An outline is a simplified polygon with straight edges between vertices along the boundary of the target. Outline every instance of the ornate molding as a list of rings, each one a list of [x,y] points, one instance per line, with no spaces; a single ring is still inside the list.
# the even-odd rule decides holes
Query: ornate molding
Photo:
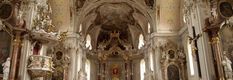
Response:
[[[184,52],[182,51],[184,50],[176,49],[171,49],[167,48],[169,49],[164,53],[162,54],[160,63],[161,63],[163,78],[166,80],[168,79],[168,74],[167,76],[168,71],[167,70],[170,65],[175,65],[179,70],[180,75],[179,73],[179,75],[180,79],[184,79],[185,73],[184,75],[185,71],[185,68],[183,68],[187,65],[185,65],[186,61],[186,57]]]

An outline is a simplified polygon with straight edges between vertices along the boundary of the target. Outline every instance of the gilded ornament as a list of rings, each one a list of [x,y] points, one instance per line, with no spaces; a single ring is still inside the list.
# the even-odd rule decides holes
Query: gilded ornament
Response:
[[[64,41],[67,37],[68,30],[67,32],[63,32],[59,35],[59,39],[57,39],[61,42]]]

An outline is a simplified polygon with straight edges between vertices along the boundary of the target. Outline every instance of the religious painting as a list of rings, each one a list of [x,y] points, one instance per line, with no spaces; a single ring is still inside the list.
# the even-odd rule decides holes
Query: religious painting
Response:
[[[176,58],[175,57],[175,51],[171,50],[169,50],[168,53],[170,59]]]
[[[4,31],[0,31],[0,36],[3,38],[0,38],[0,74],[3,74],[3,65],[2,65],[6,60],[9,56],[10,55],[11,45],[11,37],[8,33]]]
[[[0,18],[4,20],[7,20],[12,16],[13,12],[13,5],[10,4],[6,2],[4,2],[0,4]]]
[[[168,80],[180,80],[179,70],[177,66],[173,65],[169,65],[171,66],[168,66],[167,70],[167,74]]]
[[[231,17],[233,15],[233,11],[231,3],[227,2],[222,2],[219,4],[219,8],[220,14],[224,17]]]
[[[112,79],[110,80],[120,80],[119,76],[120,78],[120,70],[119,65],[115,64],[113,64],[112,67],[111,71],[112,73]]]

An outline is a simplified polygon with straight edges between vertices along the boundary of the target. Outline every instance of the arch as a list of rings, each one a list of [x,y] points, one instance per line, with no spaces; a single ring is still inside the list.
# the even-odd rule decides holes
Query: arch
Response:
[[[33,43],[33,55],[43,55],[41,54],[42,46],[41,42],[37,41]]]
[[[144,46],[144,37],[141,33],[139,36],[138,49],[142,49],[140,48]]]
[[[79,19],[76,25],[80,26],[78,25],[82,24],[83,20],[85,20],[86,16],[86,14],[90,13],[92,11],[97,8],[101,5],[105,3],[126,3],[132,7],[136,9],[145,16],[145,17],[149,23],[153,23],[153,20],[151,14],[150,16],[148,9],[147,11],[147,7],[143,7],[143,6],[138,4],[133,1],[122,0],[118,0],[114,2],[106,1],[102,0],[104,1],[99,1],[94,3],[96,4],[91,3],[87,5],[84,5],[83,9],[81,10],[79,14],[80,14],[77,18]],[[87,35],[87,32],[83,33],[86,35]],[[145,34],[145,31],[143,31],[143,34]],[[90,27],[89,25],[87,28],[87,30],[89,26]],[[154,28],[153,26],[152,28]],[[78,31],[77,29],[76,31]]]
[[[146,67],[145,60],[143,58],[140,62],[140,80],[144,80],[144,75],[146,71]]]

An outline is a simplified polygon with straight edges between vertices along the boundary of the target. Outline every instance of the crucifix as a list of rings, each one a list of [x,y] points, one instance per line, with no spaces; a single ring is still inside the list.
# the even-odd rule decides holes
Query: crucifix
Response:
[[[202,77],[201,72],[200,64],[198,50],[197,43],[197,39],[198,39],[203,35],[199,34],[197,36],[195,30],[194,26],[192,26],[193,36],[194,37],[190,37],[189,35],[189,39],[190,43],[188,44],[192,44],[192,54],[195,55],[195,59],[197,60],[198,69],[199,77],[201,78]]]

